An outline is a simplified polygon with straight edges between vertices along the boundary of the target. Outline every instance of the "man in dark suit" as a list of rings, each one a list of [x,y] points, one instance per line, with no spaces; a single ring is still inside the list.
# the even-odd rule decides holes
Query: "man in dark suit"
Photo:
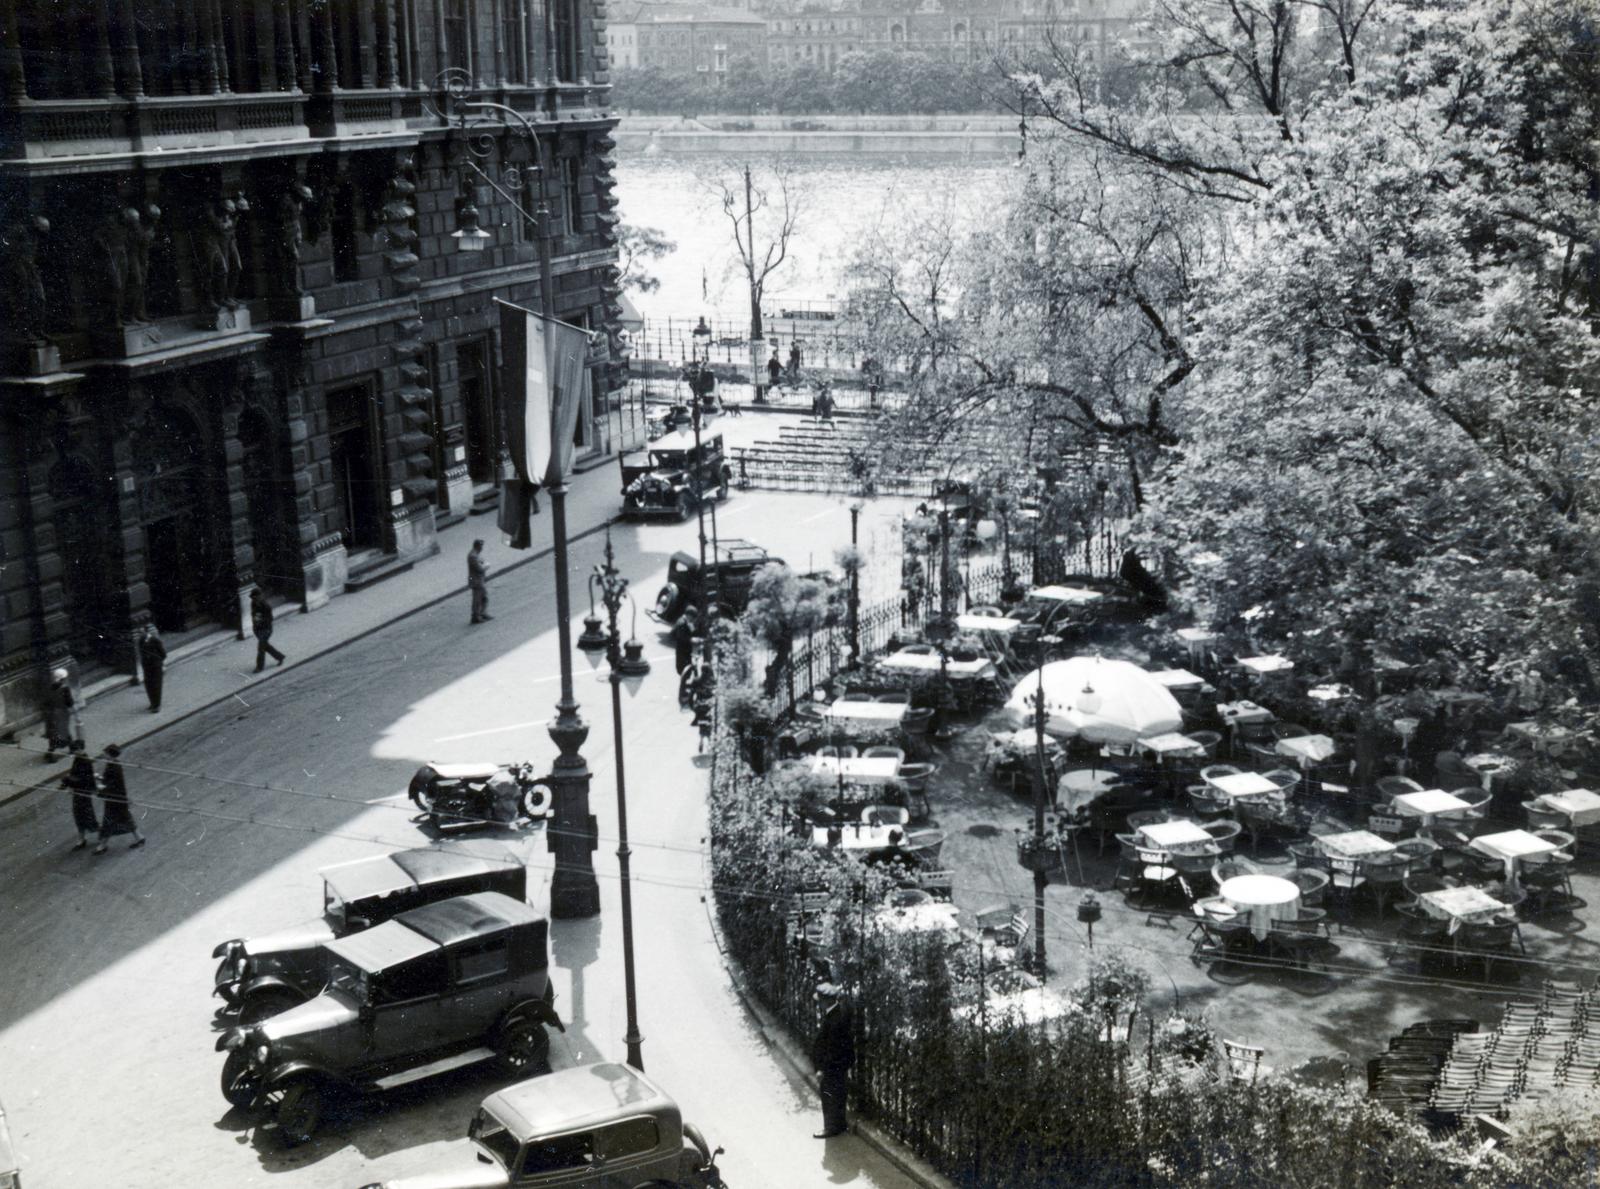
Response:
[[[468,584],[471,595],[471,624],[477,624],[494,618],[487,611],[488,601],[487,586],[488,568],[483,556],[484,541],[478,538],[473,544],[467,558]]]
[[[160,710],[164,680],[164,665],[168,653],[154,623],[146,625],[139,643],[139,651],[146,689],[151,711],[156,713]]]
[[[815,1138],[824,1139],[841,1135],[847,1132],[846,1109],[848,1072],[854,1060],[853,1024],[850,1011],[840,988],[829,982],[817,987],[816,996],[823,1009],[821,1024],[813,1044],[812,1059],[818,1073],[823,1116],[823,1129],[815,1134]]]

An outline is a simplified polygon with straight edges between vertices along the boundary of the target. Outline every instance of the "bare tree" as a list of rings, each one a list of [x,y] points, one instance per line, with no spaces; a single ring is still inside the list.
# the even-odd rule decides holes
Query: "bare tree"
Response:
[[[764,399],[765,389],[759,382],[764,334],[761,306],[768,278],[785,262],[803,205],[791,171],[782,165],[773,169],[769,179],[756,180],[747,163],[737,178],[717,177],[711,183],[730,224],[741,267],[747,283],[750,306],[751,363],[758,401]],[[757,215],[771,214],[774,227],[770,233],[757,232]]]

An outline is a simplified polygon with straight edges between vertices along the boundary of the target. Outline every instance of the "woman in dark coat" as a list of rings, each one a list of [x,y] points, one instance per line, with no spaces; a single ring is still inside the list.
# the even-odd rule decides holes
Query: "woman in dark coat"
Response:
[[[92,760],[85,754],[84,743],[80,740],[73,740],[70,745],[73,754],[72,765],[62,780],[62,787],[71,790],[72,813],[75,826],[79,834],[79,840],[72,849],[84,849],[99,829],[93,798],[97,788],[97,783]]]
[[[139,649],[146,691],[152,713],[160,711],[164,680],[164,667],[167,651],[154,624],[147,624],[139,644]]]
[[[106,761],[101,774],[101,794],[104,804],[104,812],[96,854],[106,853],[108,839],[116,835],[132,833],[134,840],[128,849],[142,847],[146,841],[132,818],[123,769],[120,763],[120,746],[112,744],[105,748]]]

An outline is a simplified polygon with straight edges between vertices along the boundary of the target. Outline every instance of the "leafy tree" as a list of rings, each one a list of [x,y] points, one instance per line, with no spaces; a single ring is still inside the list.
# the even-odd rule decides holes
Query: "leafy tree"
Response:
[[[863,250],[860,273],[875,301],[884,350],[919,363],[913,417],[937,428],[990,422],[994,438],[1048,454],[1093,442],[1122,456],[1143,552],[1183,584],[1190,607],[1225,625],[1256,605],[1267,609],[1253,630],[1315,672],[1370,671],[1373,649],[1421,664],[1428,677],[1514,694],[1520,713],[1579,713],[1565,698],[1593,699],[1595,496],[1590,452],[1597,433],[1600,302],[1600,110],[1593,9],[1581,0],[1329,3],[1324,0],[1159,0],[1143,49],[1117,65],[1131,104],[1107,104],[1104,69],[1069,45],[1054,45],[1050,74],[1017,74],[1017,107],[1032,112],[1027,157],[1005,208],[977,235]]]
[[[791,657],[795,640],[800,636],[839,622],[841,607],[841,592],[824,578],[799,576],[785,564],[769,564],[760,569],[753,580],[750,600],[742,620],[747,631],[770,649],[771,658],[766,670],[762,691],[767,698],[775,696],[782,670]]]
[[[658,228],[619,222],[617,229],[617,242],[620,265],[620,282],[623,288],[642,293],[653,293],[659,288],[659,279],[648,270],[648,262],[660,259],[676,250],[677,245]]]

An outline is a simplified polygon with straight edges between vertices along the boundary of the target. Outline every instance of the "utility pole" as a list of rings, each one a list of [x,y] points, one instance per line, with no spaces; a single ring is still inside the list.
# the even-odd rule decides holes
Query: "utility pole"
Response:
[[[750,258],[747,262],[747,275],[750,303],[750,328],[752,379],[755,391],[754,403],[766,403],[766,386],[761,383],[760,379],[764,365],[765,344],[759,292],[756,284],[754,250],[755,252],[753,193],[750,167],[747,163],[743,169],[746,201],[746,232],[750,250]]]

